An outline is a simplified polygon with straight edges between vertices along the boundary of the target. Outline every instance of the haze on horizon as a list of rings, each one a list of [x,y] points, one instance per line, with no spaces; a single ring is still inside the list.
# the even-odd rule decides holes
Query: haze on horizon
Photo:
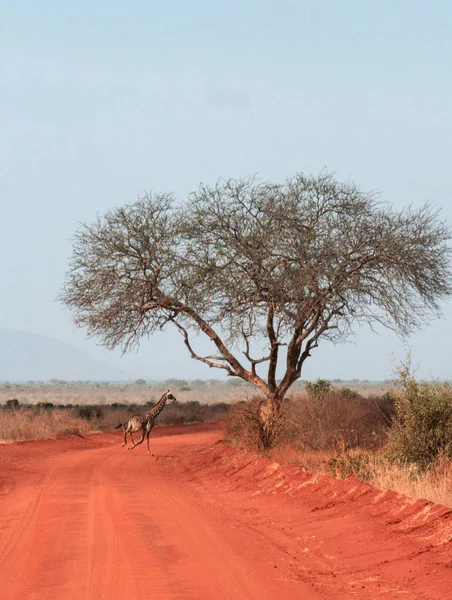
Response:
[[[383,0],[378,3],[318,1],[181,2],[160,3],[131,0],[126,4],[83,0],[73,5],[25,0],[19,4],[8,0],[0,6],[0,109],[2,128],[0,139],[0,266],[2,277],[0,300],[0,328],[17,329],[60,339],[128,373],[148,374],[149,379],[223,377],[190,359],[177,332],[169,330],[142,344],[139,354],[107,353],[74,326],[57,300],[71,250],[70,238],[80,221],[91,222],[98,213],[135,200],[143,190],[173,191],[181,201],[202,181],[212,183],[220,177],[237,177],[255,174],[261,179],[280,181],[298,171],[317,173],[325,168],[341,179],[350,179],[366,190],[379,190],[381,198],[399,207],[431,201],[442,210],[442,216],[452,222],[451,192],[452,84],[450,77],[452,6],[445,0],[422,3]],[[452,304],[446,304],[443,318],[411,337],[406,347],[392,332],[379,330],[377,335],[363,328],[351,343],[337,346],[323,342],[305,365],[305,378],[387,379],[409,346],[420,376],[451,379]]]

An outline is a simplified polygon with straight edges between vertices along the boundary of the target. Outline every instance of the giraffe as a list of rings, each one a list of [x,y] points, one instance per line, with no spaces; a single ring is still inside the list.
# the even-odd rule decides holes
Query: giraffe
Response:
[[[162,410],[168,400],[176,400],[169,390],[163,394],[163,395],[158,402],[143,414],[141,415],[131,417],[124,429],[124,443],[121,447],[126,446],[128,432],[133,445],[126,448],[129,450],[133,450],[137,445],[141,444],[146,436],[148,454],[153,455],[149,447],[149,437],[155,423],[155,419]],[[141,440],[135,443],[131,434],[141,430],[143,431]]]

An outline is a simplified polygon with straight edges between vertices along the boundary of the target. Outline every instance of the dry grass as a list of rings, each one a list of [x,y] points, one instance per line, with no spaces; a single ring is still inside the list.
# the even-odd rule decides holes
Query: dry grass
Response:
[[[75,417],[68,410],[48,411],[44,411],[37,413],[24,409],[20,409],[17,411],[12,411],[2,410],[0,414],[0,439],[4,441],[19,441],[23,440],[53,438],[60,436],[72,434],[82,435],[91,431],[96,431],[95,424],[90,421]]]
[[[63,405],[53,406],[24,405],[16,409],[0,408],[0,440],[7,441],[52,438],[70,434],[82,435],[88,432],[112,430],[120,424],[125,424],[131,416],[143,413],[149,405],[91,405],[83,404],[68,408]],[[226,403],[203,405],[197,402],[168,404],[158,417],[157,424],[175,424],[214,421],[224,419],[229,407]]]
[[[269,450],[266,454],[270,459],[281,464],[286,464],[298,466],[303,470],[313,475],[316,475],[325,472],[327,464],[331,456],[328,452],[318,451],[298,450],[290,446],[279,446]]]
[[[357,449],[344,452],[305,451],[297,450],[290,446],[274,448],[267,453],[268,457],[281,464],[295,465],[314,475],[327,472],[339,479],[343,479],[349,476],[353,476],[383,490],[391,490],[414,499],[424,499],[452,508],[452,460],[445,458],[438,459],[428,471],[420,472],[414,467],[397,465],[388,461],[383,454]]]
[[[354,476],[384,490],[392,490],[415,499],[426,499],[452,508],[452,460],[446,457],[439,457],[426,471],[413,464],[398,464],[388,460],[383,451],[376,453],[359,450],[340,451],[332,455],[326,463],[326,470],[339,478],[344,478],[350,475]]]
[[[373,476],[370,478],[369,483],[385,490],[393,490],[397,492],[416,499],[420,498],[429,500],[452,508],[452,460],[444,458],[438,458],[430,469],[422,473],[418,473],[416,469],[405,466],[401,467],[381,460],[376,467]]]

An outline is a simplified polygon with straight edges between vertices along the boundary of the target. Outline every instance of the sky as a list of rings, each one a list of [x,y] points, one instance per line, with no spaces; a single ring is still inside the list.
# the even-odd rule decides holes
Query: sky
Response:
[[[45,334],[67,342],[130,373],[153,378],[186,378],[222,376],[189,358],[177,332],[168,331],[144,342],[138,353],[121,357],[120,352],[106,352],[73,325],[68,314],[56,300],[64,279],[73,234],[79,222],[88,222],[112,207],[132,202],[145,190],[172,191],[181,201],[202,182],[213,183],[220,177],[238,177],[256,174],[260,179],[279,182],[299,171],[316,174],[324,168],[373,192],[398,207],[430,201],[442,210],[442,216],[452,222],[451,116],[452,6],[448,1],[384,0],[377,2],[324,0],[177,1],[157,2],[150,0],[56,2],[52,1],[0,1],[0,326]],[[335,346],[324,342],[306,363],[304,377],[387,379],[409,349],[422,377],[452,378],[452,301],[443,307],[443,317],[403,343],[392,332],[360,330],[350,344]]]

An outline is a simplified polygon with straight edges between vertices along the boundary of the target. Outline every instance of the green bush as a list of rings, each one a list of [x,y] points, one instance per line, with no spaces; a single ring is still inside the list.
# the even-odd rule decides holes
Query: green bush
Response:
[[[330,381],[323,379],[318,379],[314,382],[308,382],[305,384],[305,388],[309,395],[315,398],[319,401],[323,400],[325,395],[331,390],[332,386]]]
[[[360,399],[360,395],[357,391],[347,387],[343,387],[345,388],[336,388],[336,390],[342,397],[353,400],[358,400]]]
[[[412,463],[425,471],[441,454],[452,459],[452,388],[450,384],[435,382],[417,382],[407,369],[401,373],[400,380],[402,387],[394,393],[396,414],[393,421],[388,448],[390,457],[397,462],[404,464]]]

